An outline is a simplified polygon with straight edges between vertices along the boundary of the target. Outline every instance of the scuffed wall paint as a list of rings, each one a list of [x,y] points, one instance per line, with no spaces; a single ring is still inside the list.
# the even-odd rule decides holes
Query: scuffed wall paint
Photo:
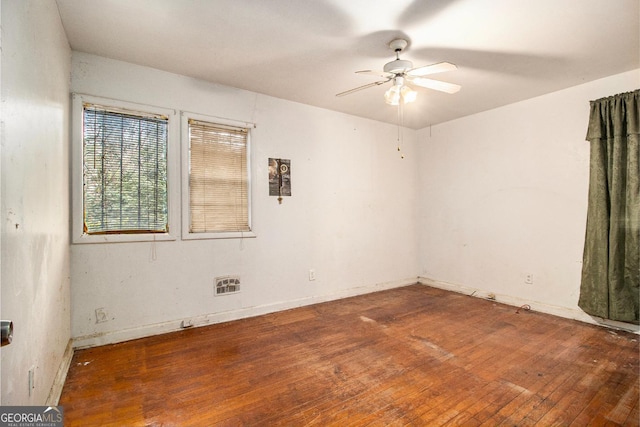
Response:
[[[1,246],[1,318],[13,320],[15,329],[13,342],[1,350],[1,405],[43,405],[47,401],[70,338],[70,273],[69,224],[69,114],[70,50],[54,1],[10,1],[2,0],[2,82],[1,229],[2,233]],[[29,389],[29,370],[34,374],[33,389]]]
[[[146,333],[150,330],[165,331],[165,326],[178,328],[183,320],[211,321],[238,317],[356,293],[361,290],[415,281],[417,271],[415,194],[416,178],[415,131],[406,130],[404,146],[405,160],[398,155],[395,126],[304,105],[74,51],[72,62],[72,91],[91,95],[254,123],[257,127],[252,130],[252,220],[257,238],[72,245],[72,296],[73,306],[72,335],[85,345],[111,341]],[[293,195],[280,204],[268,193],[268,159],[272,157],[291,159]],[[214,277],[239,274],[242,282],[242,292],[221,297],[214,297]],[[95,311],[103,308],[109,321],[97,322]],[[310,268],[315,270],[316,280],[308,280]]]
[[[577,307],[586,221],[589,168],[589,145],[585,140],[589,114],[589,101],[638,88],[640,70],[635,70],[439,125],[419,131],[420,184],[419,231],[420,275],[447,288],[498,294],[509,300],[545,307],[547,311],[584,320],[581,310]]]

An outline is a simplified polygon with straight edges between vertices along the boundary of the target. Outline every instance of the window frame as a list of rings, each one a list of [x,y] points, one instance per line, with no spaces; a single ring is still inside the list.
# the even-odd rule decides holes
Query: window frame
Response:
[[[255,238],[256,236],[253,228],[252,217],[252,130],[255,126],[254,124],[245,122],[190,112],[183,111],[181,114],[181,133],[182,185],[181,189],[182,195],[182,240],[214,239]],[[227,126],[248,129],[247,138],[246,156],[247,168],[247,210],[249,231],[190,232],[190,222],[191,218],[190,209],[190,190],[189,186],[190,172],[190,138],[189,119]]]
[[[175,196],[179,190],[178,183],[179,171],[179,126],[176,126],[177,116],[175,110],[83,94],[73,93],[72,98],[72,218],[72,244],[89,243],[145,242],[152,241],[168,241],[177,239],[179,209],[177,205],[179,198]],[[168,116],[167,131],[167,200],[168,231],[157,233],[128,233],[86,234],[84,230],[84,104],[94,104],[121,110],[128,110],[134,113],[147,113]]]

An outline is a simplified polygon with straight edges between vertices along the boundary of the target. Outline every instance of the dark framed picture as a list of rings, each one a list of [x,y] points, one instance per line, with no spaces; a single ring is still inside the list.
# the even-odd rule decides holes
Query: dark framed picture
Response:
[[[290,159],[285,159],[269,158],[269,195],[281,197],[284,196],[291,196],[291,163]]]

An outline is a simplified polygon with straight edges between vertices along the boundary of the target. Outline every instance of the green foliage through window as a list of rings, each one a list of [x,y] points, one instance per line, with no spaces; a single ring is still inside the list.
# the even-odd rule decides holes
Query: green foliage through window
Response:
[[[83,113],[84,219],[84,232],[88,234],[147,233],[163,233],[168,231],[167,174],[167,158],[168,118],[157,115],[116,110],[94,105],[85,105]]]

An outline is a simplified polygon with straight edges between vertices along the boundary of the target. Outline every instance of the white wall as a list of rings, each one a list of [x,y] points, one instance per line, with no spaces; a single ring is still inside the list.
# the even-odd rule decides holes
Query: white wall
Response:
[[[499,300],[514,303],[529,303],[535,309],[587,320],[577,306],[579,291],[586,218],[589,168],[589,144],[585,141],[590,100],[637,89],[640,85],[639,69],[443,124],[419,131],[420,208],[419,223],[420,273],[426,283],[485,296],[492,291]],[[526,274],[533,274],[533,284],[525,284]]]
[[[415,132],[405,131],[404,160],[396,152],[396,127],[389,125],[95,56],[73,52],[71,91],[98,96],[256,123],[252,134],[253,154],[253,228],[258,238],[247,239],[98,244],[77,244],[72,246],[72,333],[78,346],[101,344],[176,329],[182,320],[193,319],[195,324],[216,322],[414,282],[418,273],[415,198],[417,188]],[[284,197],[282,205],[268,195],[268,157],[291,159],[293,197]],[[213,297],[213,277],[239,273],[243,288],[239,294]],[[96,324],[95,308],[105,308],[110,321]],[[313,267],[316,272],[316,281],[308,281],[308,271]]]
[[[1,216],[1,242],[2,284],[1,317],[14,321],[15,331],[13,342],[1,349],[1,405],[44,405],[64,359],[70,337],[69,224],[69,148],[68,143],[70,51],[54,1],[12,1],[2,0],[2,73]],[[32,367],[35,372],[35,388],[29,394],[28,373]]]

